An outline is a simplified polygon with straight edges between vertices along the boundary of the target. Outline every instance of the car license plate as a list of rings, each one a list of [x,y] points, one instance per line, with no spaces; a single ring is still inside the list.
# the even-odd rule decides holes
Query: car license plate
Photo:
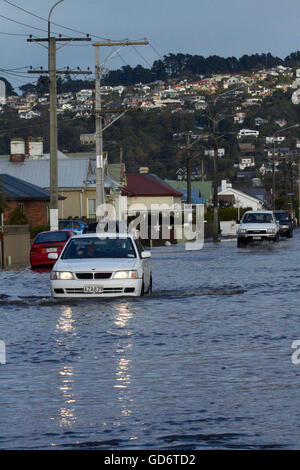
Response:
[[[259,236],[255,236],[254,235],[253,240],[261,240],[261,237]]]
[[[84,293],[103,293],[103,287],[101,286],[84,286]]]
[[[49,253],[50,252],[57,252],[57,248],[47,248],[47,252]]]

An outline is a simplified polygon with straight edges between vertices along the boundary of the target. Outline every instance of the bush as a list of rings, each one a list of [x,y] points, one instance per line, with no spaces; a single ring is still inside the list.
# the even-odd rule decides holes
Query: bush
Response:
[[[31,228],[30,233],[31,238],[35,238],[39,233],[45,231],[49,231],[50,229],[50,225],[48,224],[43,224]]]
[[[20,207],[17,207],[9,214],[8,225],[28,225],[29,223],[27,218]]]
[[[219,221],[236,221],[238,217],[238,209],[229,207],[227,208],[219,208],[218,211],[218,215]],[[207,210],[206,220],[209,222],[213,222],[213,208],[209,207]],[[251,210],[251,208],[246,208],[242,209],[242,207],[239,212],[240,214],[240,219],[242,218],[244,213],[249,210]]]

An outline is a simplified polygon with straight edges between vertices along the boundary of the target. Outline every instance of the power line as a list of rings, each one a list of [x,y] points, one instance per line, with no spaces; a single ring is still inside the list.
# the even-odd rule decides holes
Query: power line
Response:
[[[144,57],[137,49],[135,46],[132,46],[132,47],[142,60],[144,60],[147,65],[151,68],[152,67],[151,65]]]
[[[26,24],[13,19],[5,16],[1,14],[0,13],[0,17],[7,20],[21,25],[27,27],[33,28],[33,29],[45,32],[48,32],[44,29],[43,29]]]
[[[0,34],[4,35],[17,36],[24,36],[22,37],[26,36],[24,37],[28,36],[26,34],[18,33],[12,33],[4,32],[0,32]]]
[[[18,9],[24,12],[41,20],[44,21],[48,22],[48,20],[47,19],[33,13],[13,3],[8,0],[5,0],[3,1]],[[51,24],[73,32],[86,35],[88,33],[80,31],[74,29],[51,21]],[[96,38],[106,40],[110,40],[107,38],[101,37],[93,34],[89,34],[92,36]]]
[[[163,58],[160,53],[156,51],[156,50],[152,45],[150,42],[149,45],[151,48],[157,55],[160,59],[164,59]]]

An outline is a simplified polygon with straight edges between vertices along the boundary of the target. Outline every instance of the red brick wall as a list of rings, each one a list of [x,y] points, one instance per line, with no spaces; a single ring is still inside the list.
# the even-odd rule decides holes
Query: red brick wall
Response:
[[[29,223],[32,227],[43,224],[47,224],[47,205],[50,203],[46,201],[7,201],[8,207],[4,212],[4,223],[7,223],[9,219],[9,215],[19,203],[24,203],[24,214],[27,218]]]

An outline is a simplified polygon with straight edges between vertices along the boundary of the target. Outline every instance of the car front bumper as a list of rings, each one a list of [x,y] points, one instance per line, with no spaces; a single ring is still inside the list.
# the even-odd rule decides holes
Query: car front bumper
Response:
[[[267,234],[268,233],[254,235],[256,234],[249,234],[243,233],[237,235],[238,239],[240,239],[246,241],[257,241],[272,240],[276,240],[276,239],[278,235],[273,233]]]
[[[102,280],[71,280],[67,281],[63,280],[51,280],[51,290],[54,298],[105,298],[103,297],[141,296],[143,279],[110,279],[108,280],[104,279]],[[99,292],[85,292],[85,289],[93,289],[93,287],[97,288]]]

